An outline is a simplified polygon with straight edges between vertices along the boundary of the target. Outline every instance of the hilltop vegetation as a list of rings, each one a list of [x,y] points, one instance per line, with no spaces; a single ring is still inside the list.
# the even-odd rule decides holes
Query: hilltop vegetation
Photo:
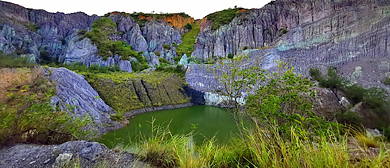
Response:
[[[221,11],[215,12],[206,16],[208,21],[209,20],[212,21],[211,29],[214,30],[220,29],[218,28],[221,26],[230,23],[240,12],[238,11],[245,9],[243,8],[236,8],[232,9],[230,8]]]
[[[154,13],[148,13],[138,12],[130,13],[115,11],[106,14],[103,16],[107,17],[113,14],[118,14],[124,16],[130,16],[138,23],[140,27],[144,26],[144,24],[148,21],[147,18],[149,18],[156,21],[161,21],[161,20],[171,16],[177,15],[182,17],[183,18],[189,18],[191,17],[187,14],[183,12],[177,13],[162,13],[158,14]]]

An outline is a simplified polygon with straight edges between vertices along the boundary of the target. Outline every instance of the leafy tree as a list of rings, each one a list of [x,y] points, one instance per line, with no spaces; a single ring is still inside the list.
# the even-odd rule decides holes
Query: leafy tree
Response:
[[[366,92],[366,89],[362,87],[355,84],[354,85],[342,88],[347,97],[351,100],[353,104],[356,104],[363,101],[363,98]]]
[[[339,101],[341,100],[338,97],[338,91],[342,89],[343,88],[343,84],[345,81],[343,78],[339,77],[337,73],[337,69],[335,68],[329,68],[328,70],[327,77],[320,80],[320,86],[323,87],[330,88],[331,90]]]
[[[247,56],[238,56],[230,60],[232,62],[222,63],[216,67],[213,65],[200,65],[200,67],[210,73],[217,81],[219,85],[214,87],[211,91],[216,93],[220,95],[224,100],[227,106],[231,108],[232,115],[239,129],[240,135],[246,143],[246,139],[243,130],[243,124],[242,115],[243,111],[241,109],[240,99],[245,95],[249,94],[250,92],[257,84],[263,77],[263,70],[256,66],[248,66],[248,61],[250,61]]]
[[[235,56],[231,53],[229,53],[227,57],[230,59],[233,59],[234,57]]]
[[[384,84],[390,86],[390,78],[388,77],[384,79],[383,82]]]
[[[319,69],[317,68],[312,68],[309,70],[309,74],[314,80],[321,81],[323,79],[322,76],[322,75]]]
[[[315,115],[312,109],[312,103],[310,97],[315,95],[315,92],[309,89],[313,86],[310,81],[294,73],[292,68],[288,68],[286,63],[280,62],[278,66],[278,71],[274,73],[267,73],[264,77],[265,83],[259,87],[253,95],[249,95],[246,99],[246,103],[245,107],[250,114],[268,125],[272,125],[277,126],[280,134],[289,136],[290,127],[298,128],[296,133],[298,133],[300,137],[310,137],[311,134],[320,135],[330,128],[339,126],[337,124],[325,121],[321,118]]]

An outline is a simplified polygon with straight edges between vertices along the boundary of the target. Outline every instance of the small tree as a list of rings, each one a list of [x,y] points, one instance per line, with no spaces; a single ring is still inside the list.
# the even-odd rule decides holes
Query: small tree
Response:
[[[233,59],[234,57],[235,56],[231,53],[230,53],[226,56],[230,59]]]
[[[383,80],[383,84],[390,86],[390,78],[388,77]]]
[[[343,78],[339,77],[337,73],[337,69],[335,68],[329,68],[328,70],[327,77],[323,79],[320,81],[320,85],[321,87],[330,88],[331,90],[334,94],[338,100],[339,102],[340,100],[338,97],[338,91],[342,89],[343,88],[343,84],[345,81]]]
[[[315,92],[309,89],[313,86],[310,81],[293,72],[294,68],[288,68],[287,64],[283,62],[278,62],[278,69],[277,73],[267,73],[264,77],[266,82],[258,88],[254,94],[247,97],[245,107],[250,114],[268,125],[274,126],[278,127],[279,133],[287,136],[292,127],[297,128],[295,133],[299,133],[299,136],[306,138],[313,133],[318,135],[322,133],[330,127],[338,124],[336,124],[324,121],[323,119],[315,115],[315,114],[312,110],[312,102],[310,98],[314,96]]]
[[[185,28],[191,30],[192,29],[192,25],[188,23],[185,25]]]
[[[241,112],[246,112],[240,109],[241,105],[239,101],[245,94],[249,94],[259,81],[261,81],[265,71],[260,69],[258,66],[251,66],[248,64],[250,60],[253,63],[250,65],[257,65],[246,56],[237,56],[236,58],[230,59],[230,62],[225,63],[221,63],[217,66],[209,67],[212,65],[200,65],[203,69],[210,73],[217,81],[220,87],[216,87],[211,91],[218,94],[224,98],[224,102],[232,109],[232,115],[236,123],[239,130],[240,134],[245,142],[245,137],[243,131],[243,122]]]

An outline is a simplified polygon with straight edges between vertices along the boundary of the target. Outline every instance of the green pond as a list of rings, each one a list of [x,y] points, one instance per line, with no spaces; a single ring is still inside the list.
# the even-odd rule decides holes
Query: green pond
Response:
[[[98,141],[106,145],[107,147],[112,148],[118,145],[126,146],[132,142],[136,142],[143,138],[147,138],[151,136],[152,129],[151,124],[152,120],[155,120],[152,125],[165,127],[169,124],[169,130],[174,134],[187,134],[192,133],[194,140],[196,144],[202,143],[204,140],[208,140],[214,137],[217,143],[226,143],[235,136],[238,136],[239,131],[231,114],[227,109],[210,106],[195,106],[178,109],[157,111],[148,113],[140,114],[131,119],[129,125],[118,130],[109,132],[101,136]],[[251,121],[247,118],[244,125],[248,125]]]

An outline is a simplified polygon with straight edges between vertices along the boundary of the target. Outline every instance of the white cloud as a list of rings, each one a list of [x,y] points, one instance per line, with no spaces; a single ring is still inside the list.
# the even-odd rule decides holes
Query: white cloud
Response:
[[[89,14],[89,15],[96,14],[100,16],[113,11],[121,11],[129,13],[138,12],[151,13],[153,10],[157,13],[163,12],[164,13],[171,13],[184,12],[197,19],[202,18],[208,14],[221,10],[234,7],[236,4],[238,7],[251,8],[260,8],[272,0],[256,0],[258,1],[250,0],[225,0],[221,1],[201,0],[184,1],[176,0],[151,0],[147,1],[139,0],[135,1],[125,0],[69,0],[64,1],[52,0],[6,0],[8,1],[28,8],[39,9],[43,9],[50,12],[58,12],[71,13],[80,11]]]

